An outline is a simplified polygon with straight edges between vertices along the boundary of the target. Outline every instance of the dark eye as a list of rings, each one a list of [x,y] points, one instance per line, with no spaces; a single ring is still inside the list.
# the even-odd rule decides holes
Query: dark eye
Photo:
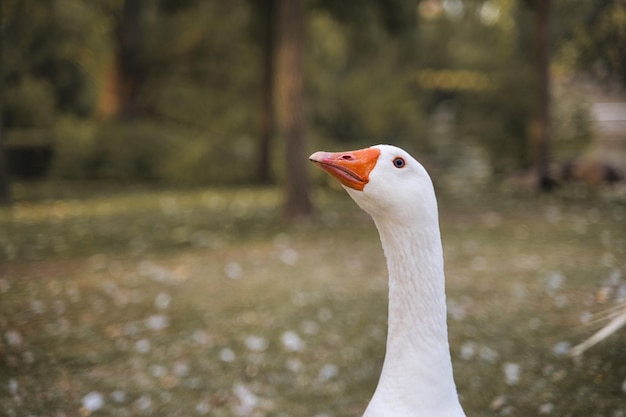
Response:
[[[405,165],[406,164],[404,159],[400,157],[396,157],[393,161],[394,166],[397,168],[403,168]]]

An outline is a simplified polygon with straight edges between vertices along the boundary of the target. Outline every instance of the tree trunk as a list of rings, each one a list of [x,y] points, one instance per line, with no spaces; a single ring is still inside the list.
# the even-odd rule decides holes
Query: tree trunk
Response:
[[[105,71],[104,80],[104,85],[98,108],[98,116],[102,119],[114,118],[125,121],[134,119],[139,113],[138,97],[143,78],[143,70],[140,59],[141,45],[140,17],[142,4],[142,0],[124,0],[121,15],[115,20],[114,39],[115,43],[113,61]]]
[[[257,180],[261,183],[267,184],[272,182],[271,165],[271,140],[274,133],[274,72],[275,26],[276,4],[275,0],[265,0],[263,3],[263,11],[264,15],[262,24],[263,26],[262,55],[263,67],[261,91],[261,109],[259,131],[259,143],[257,167]]]
[[[8,169],[5,146],[4,147],[5,139],[4,119],[3,116],[4,108],[2,99],[2,95],[4,92],[4,72],[3,68],[4,40],[4,28],[2,12],[3,9],[2,0],[0,0],[0,205],[6,205],[11,202],[10,183]]]
[[[286,194],[285,216],[291,220],[305,219],[311,216],[312,209],[309,194],[308,170],[305,135],[303,63],[304,25],[304,9],[302,0],[278,0],[278,39],[276,73],[276,92],[279,134],[285,139],[286,174],[285,190]]]
[[[550,0],[538,0],[535,5],[535,14],[536,18],[535,29],[535,39],[537,86],[537,113],[533,139],[536,170],[538,177],[537,187],[542,191],[551,191],[555,185],[554,179],[550,177],[549,166],[551,157],[550,142],[550,73],[549,69],[550,61],[550,26],[549,22]]]

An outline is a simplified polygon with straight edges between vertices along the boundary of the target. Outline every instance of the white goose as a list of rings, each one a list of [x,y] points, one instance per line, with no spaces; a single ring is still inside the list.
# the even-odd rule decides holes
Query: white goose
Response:
[[[444,267],[436,198],[431,180],[424,167],[402,149],[386,144],[360,150],[340,153],[316,152],[310,156],[310,160],[341,182],[348,193],[362,209],[371,215],[377,227],[385,254],[389,276],[389,304],[386,354],[378,385],[363,417],[460,417],[465,415],[459,402],[454,380],[447,334]]]

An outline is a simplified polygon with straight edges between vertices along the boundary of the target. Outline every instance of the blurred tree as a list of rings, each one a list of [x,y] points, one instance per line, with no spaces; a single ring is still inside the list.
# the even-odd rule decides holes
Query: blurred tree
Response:
[[[10,184],[4,144],[5,140],[5,136],[3,114],[3,101],[0,96],[0,205],[9,204],[11,200],[10,189]],[[3,0],[0,0],[0,92],[4,90],[4,42],[5,38],[4,27],[4,13]]]
[[[256,27],[254,31],[256,39],[260,39],[261,57],[261,81],[260,92],[261,98],[259,124],[258,150],[256,170],[256,180],[261,183],[272,183],[271,158],[271,147],[275,121],[274,106],[274,75],[275,47],[276,38],[275,34],[276,26],[276,0],[252,0],[253,14],[257,17],[254,21]]]
[[[298,47],[299,67],[276,55],[278,47],[272,50],[271,30],[280,28],[277,0],[58,0],[3,0],[5,38],[3,58],[4,86],[2,93],[5,143],[17,129],[30,129],[55,139],[57,174],[85,175],[210,183],[264,181],[274,172],[295,183],[305,152],[304,119],[309,119],[306,136],[318,146],[355,147],[383,141],[396,143],[415,151],[446,152],[452,158],[462,159],[455,145],[467,145],[488,152],[490,164],[498,174],[534,166],[532,139],[534,110],[533,23],[534,0],[366,0],[357,3],[322,0],[304,1],[298,36],[306,29],[307,52]],[[573,63],[570,68],[605,68],[601,72],[619,74],[623,57],[624,2],[620,0],[554,2],[553,27],[559,60]],[[281,126],[281,141],[272,141],[272,108],[277,112],[283,107],[290,116],[291,141],[287,141],[285,117]],[[285,94],[272,105],[272,94],[290,90],[307,95],[307,106],[284,106]],[[448,142],[442,140],[433,121],[443,108],[451,114]],[[480,80],[470,88],[460,88],[454,77],[469,75]],[[305,80],[282,76],[280,83],[268,74],[291,73],[296,66]],[[107,127],[94,122],[96,112],[111,120]],[[424,73],[435,75],[438,83],[422,83]],[[270,157],[284,146],[287,158]],[[302,39],[284,36],[283,46]],[[137,118],[135,127],[117,121]],[[96,161],[101,165],[97,170],[87,168]],[[587,111],[579,105],[571,115]],[[582,125],[586,117],[574,119]]]
[[[570,0],[566,2],[555,2],[554,11],[555,41],[560,60],[579,69],[592,72],[594,76],[601,78],[612,77],[626,87],[626,3],[622,0],[598,0],[591,2],[584,0]]]
[[[3,92],[5,124],[7,128],[53,127],[56,117],[61,113],[85,118],[91,115],[95,88],[92,83],[94,74],[89,72],[98,64],[97,51],[106,47],[100,40],[101,36],[102,19],[95,12],[92,7],[81,0],[3,0],[5,41],[4,56],[4,88]]]
[[[276,98],[279,133],[285,142],[286,175],[285,184],[286,199],[285,214],[288,219],[295,220],[310,217],[312,209],[309,193],[308,168],[306,163],[307,151],[305,136],[305,124],[303,64],[305,20],[304,4],[302,0],[278,0],[278,19],[276,67]]]
[[[128,121],[136,118],[140,111],[138,102],[141,88],[145,78],[145,69],[143,61],[141,17],[143,4],[141,0],[124,0],[119,10],[111,2],[101,2],[102,7],[106,10],[113,22],[114,51],[112,60],[105,72],[103,91],[99,105],[99,115],[105,119],[111,117],[121,120]]]
[[[89,74],[95,54],[92,41],[96,38],[99,23],[90,6],[86,6],[82,0],[19,0],[4,0],[2,4],[3,21],[2,82],[2,99],[3,143],[8,170],[28,175],[43,172],[50,162],[55,140],[55,126],[60,117],[87,117],[93,109],[94,89],[91,82],[93,74]]]
[[[551,191],[555,185],[554,179],[550,176],[549,167],[551,160],[551,151],[550,147],[551,135],[550,62],[550,4],[550,0],[537,0],[534,6],[535,12],[535,34],[536,96],[536,104],[537,112],[534,127],[531,133],[533,136],[535,165],[538,179],[537,187],[543,191]]]
[[[420,107],[422,98],[418,94],[415,84],[415,69],[419,62],[418,25],[415,12],[419,1],[389,1],[369,0],[356,3],[319,0],[310,3],[309,26],[310,47],[306,55],[307,95],[310,99],[308,111],[313,127],[311,134],[316,141],[329,142],[325,147],[340,142],[342,147],[358,147],[383,142],[392,142],[412,150],[423,149],[426,137],[423,133],[423,119]]]
[[[532,76],[532,16],[525,4],[515,0],[485,1],[452,1],[424,0],[419,5],[420,33],[418,44],[420,74],[430,75],[432,82],[427,82],[427,77],[418,77],[423,112],[431,118],[424,130],[427,136],[442,143],[431,143],[438,158],[448,164],[464,163],[461,147],[477,149],[485,153],[493,174],[502,175],[521,168],[531,168],[533,161],[528,133],[532,117]]]

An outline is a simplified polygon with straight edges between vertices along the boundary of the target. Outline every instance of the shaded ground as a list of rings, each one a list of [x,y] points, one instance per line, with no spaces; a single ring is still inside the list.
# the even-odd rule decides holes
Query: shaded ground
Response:
[[[88,187],[66,188],[68,184],[49,184],[36,190],[33,195],[65,195],[65,200],[35,199],[28,189],[17,189],[24,200],[0,217],[0,414],[10,416],[104,415],[231,416],[360,416],[374,388],[382,365],[386,327],[386,270],[374,225],[343,193],[319,192],[316,196],[320,216],[310,225],[290,226],[280,223],[280,193],[273,189],[165,191],[111,188],[102,198]],[[600,326],[592,320],[626,294],[626,209],[623,203],[549,198],[525,200],[499,197],[469,201],[441,198],[442,226],[446,258],[450,337],[457,384],[468,416],[626,416],[626,331],[621,331],[574,362],[564,353]]]

